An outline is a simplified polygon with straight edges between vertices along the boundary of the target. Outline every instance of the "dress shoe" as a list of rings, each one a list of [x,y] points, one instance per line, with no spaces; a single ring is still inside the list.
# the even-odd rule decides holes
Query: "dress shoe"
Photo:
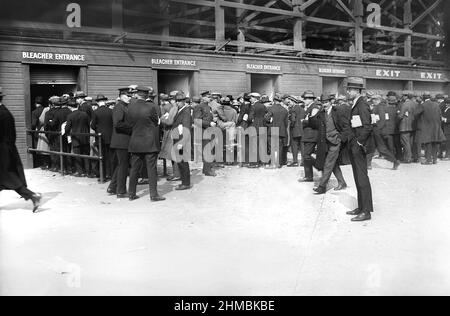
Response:
[[[149,180],[147,179],[141,179],[138,181],[138,185],[147,185],[149,184]]]
[[[398,170],[399,167],[401,163],[400,164],[400,160],[399,162],[398,160],[394,162],[393,170]]]
[[[216,177],[217,176],[215,172],[208,172],[203,174],[207,177]]]
[[[347,212],[346,214],[352,216],[356,216],[362,213],[359,209],[355,209],[355,210]]]
[[[289,164],[286,166],[290,168],[299,167],[299,164],[297,163],[292,163],[290,164]]]
[[[75,177],[80,178],[86,176],[80,173],[77,172],[72,175]]]
[[[129,197],[129,201],[134,201],[140,198],[138,197],[140,196],[134,195],[130,195]]]
[[[438,160],[436,159],[434,159],[433,162],[434,165],[438,164]]]
[[[361,213],[356,217],[351,220],[353,222],[360,222],[367,221],[371,220],[371,214],[369,213],[363,213],[365,212]]]
[[[426,161],[421,163],[423,164],[421,165],[433,165],[433,162],[431,161]]]
[[[167,180],[167,181],[172,182],[174,182],[181,181],[181,177],[170,176],[172,177],[168,177]]]
[[[303,178],[299,180],[298,181],[298,182],[303,183],[310,183],[314,182],[314,179],[310,178]]]
[[[327,193],[325,192],[327,192],[325,188],[319,186],[319,187],[313,189],[313,191],[315,191],[317,195],[322,195]]]
[[[89,173],[88,178],[93,179],[98,177],[94,174],[90,174]]]
[[[187,186],[185,185],[180,185],[176,187],[175,190],[177,191],[181,191],[188,190],[192,189],[192,185]]]
[[[151,201],[153,202],[157,202],[164,201],[167,199],[163,197],[162,197],[158,195],[159,196],[151,197]]]
[[[108,187],[107,192],[109,195],[116,195],[117,194],[116,190],[113,190],[109,188]]]
[[[347,189],[347,185],[345,182],[344,184],[340,184],[333,190],[336,191],[341,191]]]
[[[125,193],[126,194],[118,194],[117,197],[119,199],[125,199],[129,197],[129,195]]]
[[[301,162],[300,165],[300,167],[304,167],[304,162]]]
[[[31,199],[33,203],[33,213],[36,213],[41,203],[42,197],[42,195],[38,193],[37,193],[33,195]]]

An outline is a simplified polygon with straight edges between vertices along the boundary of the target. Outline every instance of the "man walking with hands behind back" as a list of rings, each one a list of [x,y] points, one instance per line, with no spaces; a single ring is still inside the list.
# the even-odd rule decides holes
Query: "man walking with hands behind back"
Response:
[[[353,133],[353,139],[350,140],[350,158],[353,170],[354,177],[358,193],[358,208],[346,214],[358,216],[351,221],[358,222],[371,220],[371,214],[373,210],[372,190],[368,174],[367,157],[367,153],[372,151],[369,147],[372,130],[372,121],[370,107],[365,98],[361,95],[363,90],[365,90],[364,78],[348,78],[347,91],[349,101],[353,101],[351,113],[351,125]]]

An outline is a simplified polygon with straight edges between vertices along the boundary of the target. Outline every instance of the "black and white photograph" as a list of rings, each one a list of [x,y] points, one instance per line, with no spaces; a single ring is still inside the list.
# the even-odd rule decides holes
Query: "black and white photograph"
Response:
[[[450,296],[450,0],[0,0],[0,296],[144,296],[173,298],[158,303],[163,310],[178,313],[274,312],[283,310],[281,297],[342,296]]]

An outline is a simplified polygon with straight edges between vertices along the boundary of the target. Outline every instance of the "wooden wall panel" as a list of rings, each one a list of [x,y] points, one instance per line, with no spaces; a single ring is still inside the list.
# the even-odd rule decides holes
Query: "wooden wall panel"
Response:
[[[228,95],[230,94],[236,97],[240,94],[247,92],[247,76],[245,72],[230,72],[218,71],[202,70],[199,74],[199,89],[200,93],[207,90],[211,90],[213,92],[219,92],[224,95]]]
[[[23,86],[23,81],[22,66],[20,63],[0,62],[0,85],[3,89],[3,93],[7,95],[3,98],[3,104],[11,111],[15,119],[16,125],[17,139],[16,144],[24,165],[27,157],[27,146],[26,137],[27,139],[26,131],[25,100],[25,92]]]
[[[152,71],[151,68],[143,67],[132,67],[110,66],[89,66],[87,72],[88,81],[87,79],[88,90],[87,93],[94,98],[98,94],[103,94],[112,100],[118,98],[118,88],[125,87],[134,84],[147,86],[149,87],[153,85]]]
[[[301,96],[306,90],[312,90],[317,96],[321,95],[322,91],[322,78],[318,76],[308,75],[302,75],[286,74],[280,77],[280,92],[297,96]]]

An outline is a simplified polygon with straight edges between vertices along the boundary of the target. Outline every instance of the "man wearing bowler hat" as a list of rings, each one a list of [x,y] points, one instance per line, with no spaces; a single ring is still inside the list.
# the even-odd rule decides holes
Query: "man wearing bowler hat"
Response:
[[[139,85],[136,89],[135,98],[131,100],[129,107],[127,120],[132,129],[128,150],[131,154],[131,165],[129,189],[129,200],[132,201],[139,198],[136,194],[138,179],[144,163],[146,164],[150,190],[150,196],[152,203],[166,200],[158,194],[157,187],[157,165],[158,155],[161,149],[159,138],[160,108],[152,102],[147,101],[151,89]]]
[[[14,190],[27,201],[30,200],[33,202],[33,212],[36,212],[41,203],[42,196],[31,191],[27,187],[23,166],[16,145],[16,129],[14,117],[2,102],[4,96],[2,88],[0,86],[0,167],[0,191],[5,190]]]
[[[366,100],[362,95],[363,90],[365,90],[365,83],[363,78],[351,77],[347,83],[347,92],[348,98],[352,105],[351,114],[351,125],[353,134],[349,141],[350,160],[352,165],[353,172],[358,194],[358,208],[353,211],[347,213],[348,215],[357,216],[351,221],[358,222],[371,220],[371,214],[373,210],[372,190],[368,174],[367,157],[367,153],[371,152],[370,144],[370,140],[372,132],[372,120],[370,107]]]

